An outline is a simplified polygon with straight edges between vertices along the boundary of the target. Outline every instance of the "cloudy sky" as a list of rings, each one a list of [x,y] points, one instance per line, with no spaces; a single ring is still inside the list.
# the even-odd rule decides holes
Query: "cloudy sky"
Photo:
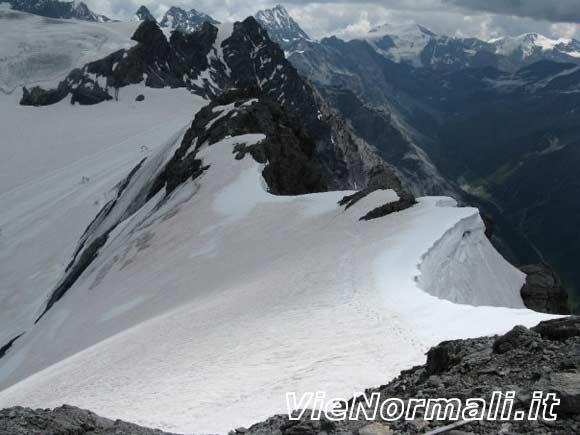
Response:
[[[277,1],[259,0],[86,0],[90,7],[97,12],[120,19],[131,17],[140,4],[146,5],[154,15],[160,16],[172,5],[205,12],[222,21],[236,20],[254,14],[257,10],[282,3],[304,29],[312,36],[316,38],[330,34],[336,34],[346,36],[368,31],[373,26],[387,22],[395,23],[414,22],[422,24],[436,32],[459,36],[475,36],[484,39],[507,35],[516,35],[527,32],[538,32],[551,37],[580,37],[580,0],[378,0],[372,1],[348,0],[320,1],[298,0]]]

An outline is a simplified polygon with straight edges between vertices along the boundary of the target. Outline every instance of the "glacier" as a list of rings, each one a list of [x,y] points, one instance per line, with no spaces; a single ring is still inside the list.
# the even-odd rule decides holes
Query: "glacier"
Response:
[[[106,416],[173,431],[223,433],[285,411],[285,393],[324,390],[330,395],[345,398],[397,375],[400,370],[424,361],[426,350],[442,340],[505,332],[515,324],[531,325],[549,317],[522,308],[519,292],[523,277],[478,236],[484,230],[476,209],[459,207],[449,198],[421,198],[414,208],[366,223],[359,218],[380,204],[398,199],[394,191],[376,191],[346,210],[337,204],[349,191],[278,197],[268,193],[261,175],[261,166],[248,156],[237,161],[232,153],[234,144],[260,142],[260,134],[228,138],[201,149],[199,156],[210,168],[200,177],[178,187],[166,201],[158,195],[114,230],[99,255],[66,296],[17,342],[17,346],[0,361],[0,408],[19,404],[46,408],[68,402]],[[51,201],[29,182],[27,190],[1,196],[4,211],[20,211],[31,220],[57,211],[62,232],[86,224],[89,211],[78,212],[75,208],[86,204],[87,196],[71,192],[68,201]],[[45,193],[67,181],[72,184],[97,161],[107,162],[106,155],[86,159],[82,172],[71,171],[78,162],[63,166],[59,176],[38,178]],[[183,131],[183,125],[168,123],[156,144],[149,144],[156,160],[164,160]],[[121,170],[138,161],[139,135],[130,140],[133,156],[99,181],[103,194],[121,179]],[[444,293],[448,285],[468,276],[477,277],[477,296]],[[29,321],[42,310],[45,293],[14,305],[30,309]],[[28,263],[12,265],[30,273],[30,263],[51,251],[27,251]],[[49,273],[53,265],[45,258],[34,265],[35,273]],[[3,298],[23,298],[16,283],[3,291]],[[54,229],[49,223],[38,230],[39,236],[48,238]],[[2,314],[2,330],[14,318]],[[17,231],[12,236],[16,244],[22,233]],[[65,110],[59,105],[45,110]],[[2,246],[5,258],[11,251]],[[437,268],[446,261],[449,267]]]
[[[353,191],[338,191],[295,196],[270,195],[262,175],[263,167],[247,155],[238,161],[233,153],[235,146],[257,144],[265,137],[256,133],[225,138],[211,145],[203,144],[197,156],[209,167],[196,179],[186,181],[165,197],[161,191],[130,213],[131,204],[175,151],[194,115],[207,101],[182,89],[152,89],[133,84],[120,90],[119,100],[88,107],[72,106],[64,101],[46,108],[18,107],[15,94],[0,95],[3,132],[0,195],[0,305],[0,345],[23,333],[0,361],[0,406],[54,407],[66,402],[108,416],[176,432],[223,433],[286,411],[285,392],[326,391],[329,396],[346,398],[397,376],[402,369],[424,362],[426,350],[443,340],[503,333],[517,324],[532,325],[551,317],[524,309],[519,293],[524,277],[495,251],[484,235],[484,227],[477,209],[459,206],[449,197],[425,197],[406,210],[364,223],[359,219],[371,210],[399,198],[393,190],[376,190],[347,209],[337,203]],[[115,196],[126,175],[147,156],[128,183],[111,219],[124,218],[110,233],[98,255],[62,299],[41,317],[52,288],[59,282],[87,226],[106,202]],[[220,29],[220,41],[227,35],[228,26]],[[103,221],[97,230],[107,230],[110,222]],[[138,94],[146,96],[143,102],[134,101]]]

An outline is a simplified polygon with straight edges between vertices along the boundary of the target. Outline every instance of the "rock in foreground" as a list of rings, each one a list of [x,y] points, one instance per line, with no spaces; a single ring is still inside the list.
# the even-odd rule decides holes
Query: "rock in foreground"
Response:
[[[557,421],[488,421],[460,424],[455,428],[442,429],[454,423],[425,421],[420,410],[413,421],[384,422],[379,418],[373,422],[364,420],[343,422],[313,421],[304,415],[300,421],[290,421],[286,415],[276,416],[249,428],[244,435],[300,435],[336,434],[369,435],[389,434],[408,435],[438,433],[447,433],[457,435],[493,434],[528,435],[536,434],[567,435],[580,434],[580,317],[570,317],[541,323],[531,330],[519,325],[503,336],[444,342],[429,351],[426,364],[403,372],[400,376],[388,384],[366,392],[369,398],[374,391],[380,394],[381,402],[391,398],[400,398],[405,402],[412,398],[436,399],[441,398],[483,398],[489,401],[493,391],[512,391],[516,393],[514,409],[528,410],[533,392],[555,393],[561,402],[555,410],[558,415]]]
[[[29,408],[17,407],[6,409],[0,411],[0,435],[79,435],[83,434],[102,435],[173,435],[159,430],[145,428],[118,420],[115,421],[100,417],[89,411],[66,405],[53,409],[38,409],[34,410]]]

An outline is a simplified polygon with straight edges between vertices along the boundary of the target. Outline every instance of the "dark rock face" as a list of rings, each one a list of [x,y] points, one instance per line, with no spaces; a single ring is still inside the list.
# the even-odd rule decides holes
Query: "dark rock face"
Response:
[[[18,335],[7,342],[7,343],[0,347],[0,359],[3,358],[13,345],[16,341],[19,338],[24,334],[20,334]]]
[[[517,326],[503,336],[497,338],[493,345],[493,351],[498,354],[503,354],[519,348],[526,347],[528,346],[537,338],[535,333],[522,326]]]
[[[87,5],[83,2],[52,0],[7,0],[13,9],[51,18],[77,19],[82,20],[96,22],[104,22],[111,20],[107,17],[96,14],[89,9]]]
[[[533,330],[541,335],[545,339],[557,341],[564,341],[570,338],[580,336],[580,322],[578,322],[576,317],[569,317],[561,319],[541,322],[540,324],[533,328]]]
[[[451,368],[459,363],[463,357],[463,349],[460,341],[448,341],[442,343],[428,351],[427,356],[427,361],[425,369],[428,375],[438,375],[450,370]]]
[[[146,86],[155,88],[168,87],[188,87],[206,96],[210,91],[203,86],[191,85],[191,81],[198,77],[200,72],[208,68],[207,57],[217,34],[217,29],[207,23],[194,34],[186,35],[174,32],[169,42],[155,21],[146,20],[142,22],[132,37],[138,44],[128,50],[119,50],[100,60],[89,63],[79,69],[73,70],[54,90],[46,90],[36,87],[29,90],[24,88],[20,104],[38,106],[54,104],[71,94],[71,103],[88,104],[96,104],[113,98],[118,92],[119,88],[144,81]]]
[[[156,21],[155,19],[147,7],[143,5],[141,5],[138,9],[136,13],[136,17],[141,21]]]
[[[67,405],[52,410],[46,409],[34,409],[19,407],[4,409],[0,411],[0,435],[82,435],[86,434],[97,435],[172,435],[158,430],[146,428],[118,420],[114,421],[98,416],[92,412]]]
[[[180,156],[184,155],[192,148],[196,149],[205,144],[211,145],[229,136],[236,136],[244,134],[259,133],[266,135],[266,139],[256,145],[248,146],[238,146],[234,150],[237,159],[242,159],[248,154],[257,161],[266,165],[263,174],[270,192],[277,195],[293,195],[326,191],[331,180],[326,179],[320,160],[316,154],[315,143],[301,125],[300,120],[290,116],[279,103],[263,96],[259,89],[250,88],[242,91],[234,91],[221,95],[197,114],[192,126],[185,136],[178,154]],[[226,105],[235,108],[226,116],[222,116]]]
[[[556,272],[546,265],[529,265],[519,268],[527,275],[526,282],[521,290],[521,295],[524,302],[527,307],[536,311],[553,314],[570,314],[570,310],[568,302],[568,294]]]
[[[405,210],[418,203],[413,195],[409,193],[403,192],[400,196],[399,200],[394,202],[385,204],[372,210],[360,219],[367,221],[387,216],[393,213]]]
[[[401,398],[404,402],[412,398],[456,398],[463,400],[470,398],[482,398],[489,401],[493,391],[515,391],[514,409],[527,411],[534,391],[556,394],[562,403],[554,410],[558,415],[557,421],[550,422],[541,418],[536,421],[486,421],[463,424],[455,429],[442,427],[454,422],[438,422],[426,420],[420,410],[413,421],[387,422],[379,419],[373,423],[361,420],[330,423],[327,433],[361,435],[380,434],[415,435],[429,433],[439,428],[444,433],[463,435],[508,433],[512,435],[568,435],[580,433],[580,317],[569,318],[543,322],[532,330],[519,326],[502,336],[444,342],[430,350],[427,355],[427,364],[402,372],[400,376],[388,384],[375,389],[366,390],[367,394],[380,393],[381,401],[392,398]],[[319,434],[325,421],[312,421],[307,412],[299,421],[290,421],[286,415],[275,416],[261,423],[255,424],[245,432],[249,435],[292,434],[296,433]],[[348,402],[347,407],[355,404],[356,398]]]

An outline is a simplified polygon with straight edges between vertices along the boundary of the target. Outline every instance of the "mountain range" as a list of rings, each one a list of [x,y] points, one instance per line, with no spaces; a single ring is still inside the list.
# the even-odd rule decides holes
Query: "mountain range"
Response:
[[[574,202],[556,196],[550,183],[541,183],[528,192],[542,199],[537,204],[521,196],[522,186],[530,186],[527,165],[561,156],[563,165],[575,160],[573,131],[577,85],[576,65],[552,60],[556,51],[574,59],[577,41],[552,41],[537,34],[488,42],[439,36],[424,27],[413,24],[385,25],[373,29],[368,35],[347,41],[334,37],[314,41],[303,31],[282,6],[256,13],[256,20],[283,49],[288,59],[348,121],[357,135],[374,147],[408,191],[417,196],[428,194],[448,194],[466,203],[477,205],[496,220],[494,240],[505,256],[518,265],[542,262],[550,264],[563,273],[567,287],[575,287],[579,279],[570,258],[580,242],[570,233],[576,214]],[[181,72],[160,80],[149,74],[146,82],[156,85],[187,86],[205,95],[212,95],[220,85],[211,76],[196,81],[196,71],[185,83]],[[171,8],[161,22],[189,34],[199,23],[198,17],[209,23],[216,21],[204,14]],[[85,76],[74,73],[68,86],[75,86],[74,100],[113,98],[111,93],[98,94],[101,87]],[[28,104],[39,104],[41,100],[60,99],[70,91],[26,92],[23,101]],[[563,224],[556,227],[548,217],[554,207],[564,215]],[[567,195],[574,194],[575,179],[571,175],[561,182]],[[501,139],[478,134],[480,124],[488,132],[499,132]],[[144,19],[153,18],[147,8],[140,7],[137,15]],[[538,56],[546,56],[544,60],[514,70],[516,64],[524,65]],[[561,175],[570,171],[552,163],[545,170],[555,169]],[[499,107],[510,108],[491,117],[490,109]],[[555,100],[558,104],[554,116],[546,117]],[[542,124],[523,121],[541,116]],[[111,67],[122,53],[111,56]],[[473,126],[457,128],[459,122]],[[560,250],[561,241],[570,248]]]
[[[580,286],[580,277],[574,265],[575,252],[580,248],[580,239],[572,229],[577,220],[580,194],[574,168],[578,159],[578,133],[580,86],[578,40],[555,41],[536,34],[488,41],[438,36],[424,27],[413,25],[385,25],[372,30],[368,35],[347,41],[332,37],[316,41],[303,41],[301,49],[288,53],[288,58],[299,71],[335,102],[335,106],[352,124],[355,131],[381,152],[384,158],[399,170],[401,179],[416,194],[449,194],[467,203],[477,204],[496,218],[496,244],[516,264],[544,262],[550,264],[561,272],[571,293]]]
[[[84,2],[53,0],[6,0],[12,9],[30,13],[51,18],[74,19],[95,22],[106,22],[111,20],[108,17],[94,13]]]
[[[193,9],[188,11],[179,7],[171,6],[165,13],[158,23],[160,27],[179,31],[183,33],[190,33],[200,29],[205,22],[216,25],[221,23],[208,15]],[[138,9],[134,17],[139,21],[151,21],[158,22],[151,13],[147,7],[142,5]]]
[[[559,317],[570,309],[556,268],[569,281],[576,250],[578,126],[580,66],[546,59],[516,68],[497,66],[508,54],[491,53],[497,64],[472,65],[463,41],[442,39],[424,27],[382,27],[361,38],[311,40],[281,6],[232,23],[213,24],[206,14],[173,12],[163,26],[142,6],[135,20],[125,23],[49,20],[19,11],[0,11],[0,34],[14,46],[2,65],[2,80],[23,88],[0,94],[3,121],[0,167],[0,409],[0,424],[9,430],[152,433],[125,420],[171,432],[258,434],[298,435],[457,432],[457,422],[431,422],[421,414],[412,421],[389,423],[287,421],[286,392],[324,391],[353,405],[352,392],[373,388],[387,397],[487,396],[507,385],[517,392],[517,409],[529,403],[533,390],[552,391],[562,400],[563,417],[554,423],[479,423],[473,431],[568,435],[578,428],[579,319]],[[64,57],[70,46],[52,42],[56,31],[85,44],[88,55]],[[450,62],[423,63],[422,54],[436,40],[448,49]],[[116,37],[80,39],[93,26]],[[32,36],[43,43],[32,50],[23,42]],[[53,61],[52,75],[44,77],[40,67]],[[37,71],[22,77],[15,65]],[[520,270],[504,257],[520,258]],[[90,409],[103,417],[62,403]]]
[[[356,38],[368,42],[376,51],[392,61],[406,63],[416,67],[424,67],[446,71],[451,71],[472,68],[492,67],[507,72],[513,72],[541,60],[548,60],[564,63],[580,63],[580,42],[574,39],[562,39],[554,40],[535,33],[524,34],[516,37],[504,37],[486,41],[475,38],[462,38],[439,35],[418,24],[384,24],[373,29],[367,34]]]

